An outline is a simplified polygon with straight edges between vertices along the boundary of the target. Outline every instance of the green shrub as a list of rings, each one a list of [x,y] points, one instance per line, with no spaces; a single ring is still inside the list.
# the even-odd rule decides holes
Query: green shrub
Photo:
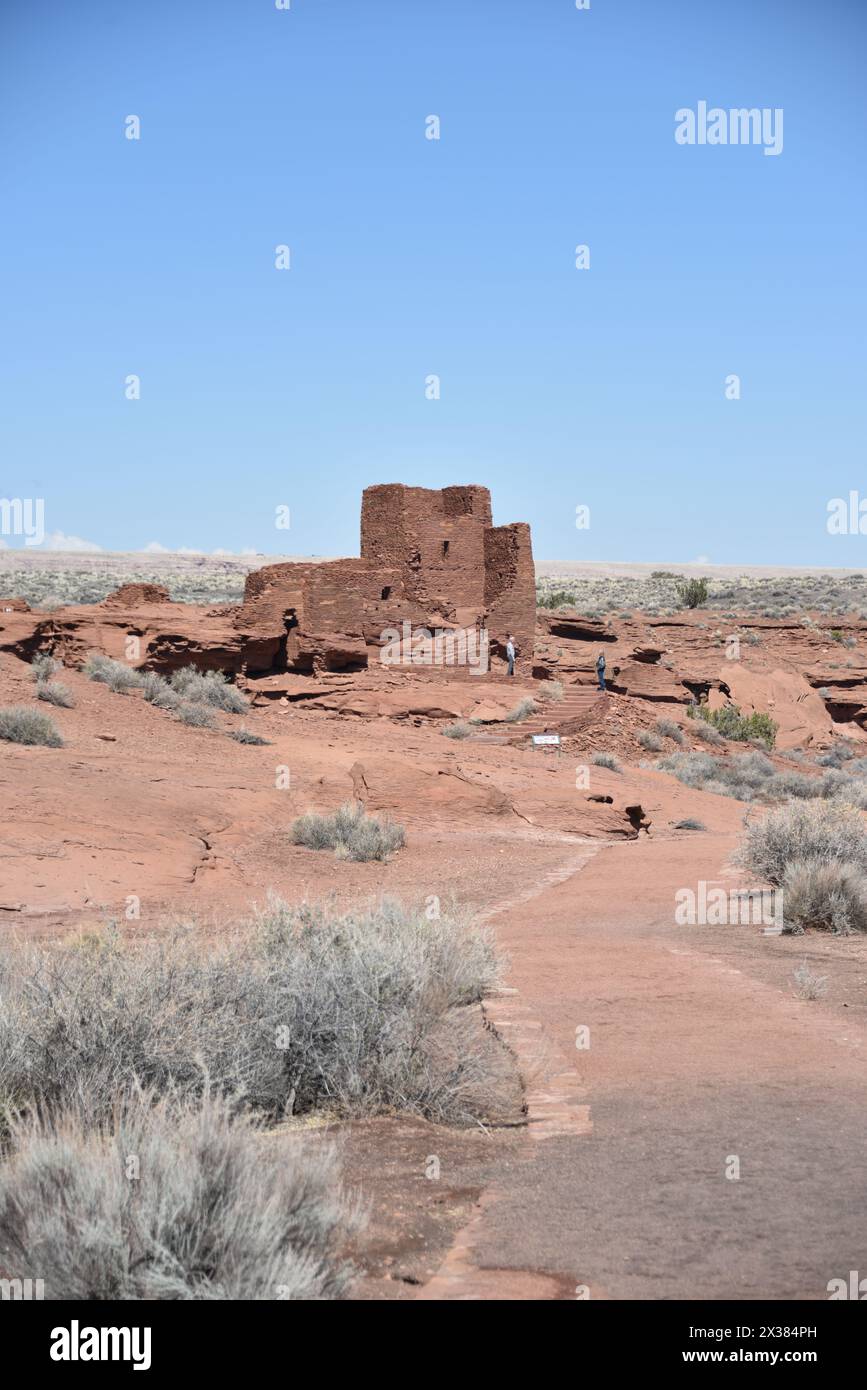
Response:
[[[682,579],[676,586],[677,595],[681,604],[687,608],[694,609],[705,605],[708,598],[708,581],[704,578]]]
[[[317,850],[327,848],[334,849],[338,856],[356,861],[384,860],[405,844],[405,833],[403,827],[392,822],[368,817],[360,804],[346,803],[331,815],[308,813],[297,819],[292,826],[293,843]]]
[[[94,1128],[75,1110],[48,1117],[34,1113],[12,1121],[12,1151],[0,1170],[0,1246],[5,1274],[23,1277],[33,1270],[45,1271],[45,1296],[51,1300],[91,1301],[314,1300],[337,1298],[345,1293],[352,1271],[337,1249],[357,1223],[356,1213],[340,1188],[335,1150],[296,1136],[266,1141],[253,1117],[238,1114],[220,1097],[207,1093],[199,1102],[176,1105],[148,1094],[126,1094],[115,1106],[111,1120]],[[127,1169],[130,1155],[138,1161],[134,1178]]]
[[[63,747],[63,740],[58,729],[50,718],[41,711],[22,706],[12,706],[0,710],[0,740],[31,746]]]
[[[757,711],[747,716],[742,714],[739,706],[732,703],[713,710],[706,704],[687,705],[687,713],[690,718],[701,720],[713,728],[724,737],[736,741],[746,742],[757,740],[770,749],[774,746],[778,725],[767,713]]]

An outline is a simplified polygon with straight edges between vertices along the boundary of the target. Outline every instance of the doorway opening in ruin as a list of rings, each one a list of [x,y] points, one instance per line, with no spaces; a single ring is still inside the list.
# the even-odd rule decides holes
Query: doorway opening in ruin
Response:
[[[391,586],[387,585],[382,588],[381,593],[381,600],[384,601],[389,599],[391,595]]]
[[[449,551],[450,544],[449,540],[444,540],[442,543],[442,557],[443,559],[447,558]]]

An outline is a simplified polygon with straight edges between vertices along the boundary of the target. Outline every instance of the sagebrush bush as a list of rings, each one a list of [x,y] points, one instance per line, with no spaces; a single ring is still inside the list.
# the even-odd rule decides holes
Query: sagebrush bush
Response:
[[[460,740],[469,737],[474,731],[470,724],[464,721],[459,721],[446,725],[441,729],[441,733],[448,738]]]
[[[777,887],[782,885],[788,864],[798,861],[849,864],[860,874],[867,872],[867,838],[861,813],[854,807],[835,801],[812,800],[790,802],[772,810],[762,819],[748,825],[739,853],[739,862]]]
[[[722,735],[711,725],[706,723],[701,720],[696,720],[692,729],[693,735],[699,740],[707,743],[712,746],[722,746],[725,741]]]
[[[63,740],[59,731],[53,721],[43,712],[24,706],[11,706],[0,710],[0,740],[31,746],[63,747]]]
[[[536,704],[532,698],[526,697],[520,700],[504,717],[505,722],[520,722],[536,711]]]
[[[338,1298],[346,1291],[352,1271],[336,1247],[357,1224],[357,1213],[341,1189],[334,1149],[298,1136],[266,1140],[251,1115],[238,1114],[223,1098],[207,1092],[198,1102],[176,1104],[153,1095],[129,1092],[116,1105],[111,1119],[94,1127],[76,1109],[47,1116],[34,1112],[12,1119],[11,1152],[0,1169],[0,1259],[5,1274],[24,1278],[34,1270],[44,1273],[46,1300],[88,1301],[296,1300]],[[131,1154],[137,1161],[137,1174],[131,1179],[127,1164]]]
[[[57,681],[46,680],[36,682],[36,695],[39,700],[52,704],[58,707],[73,708],[76,704],[71,692],[66,685]]]
[[[248,702],[234,686],[227,683],[225,675],[219,671],[200,672],[194,666],[190,665],[172,673],[170,680],[171,688],[186,701],[208,705],[228,713],[245,713],[249,707]]]
[[[405,845],[405,833],[403,827],[388,820],[381,821],[374,817],[368,817],[360,803],[346,803],[331,815],[308,813],[296,819],[292,827],[292,842],[313,849],[331,848],[341,857],[357,861],[384,860],[393,852]]]
[[[464,1123],[495,1115],[515,1077],[503,1048],[469,1008],[492,990],[500,971],[491,933],[445,911],[436,921],[394,902],[341,914],[306,906],[294,908],[274,899],[256,920],[219,940],[187,927],[163,938],[125,943],[114,930],[86,941],[37,947],[4,943],[0,950],[0,1110],[37,1104],[46,1114],[76,1106],[90,1121],[110,1117],[115,1098],[135,1078],[147,1089],[184,1098],[202,1095],[207,1075],[215,1092],[274,1117],[324,1108],[345,1115],[403,1109],[441,1122]]]
[[[270,741],[253,732],[243,727],[230,731],[229,736],[234,740],[242,744],[263,746],[268,745]]]
[[[838,934],[867,931],[867,882],[862,871],[838,859],[828,861],[813,857],[794,860],[787,864],[782,877],[784,928],[797,934],[809,928],[823,929]]]
[[[538,688],[538,696],[540,699],[558,703],[564,698],[564,690],[563,683],[558,680],[546,680],[541,683]]]
[[[189,726],[199,728],[214,729],[216,725],[214,715],[211,709],[204,705],[196,703],[185,704],[181,703],[177,710],[177,717],[179,721]]]
[[[679,725],[671,719],[663,718],[659,718],[655,724],[655,731],[662,736],[670,739],[680,746],[685,745],[685,736],[683,731]]]
[[[48,652],[42,651],[35,654],[31,663],[31,678],[36,682],[48,681],[61,668],[62,663]]]
[[[182,697],[175,691],[171,687],[164,677],[154,672],[146,672],[142,678],[142,689],[144,699],[156,708],[171,711],[177,711],[183,704]]]
[[[650,752],[661,752],[664,746],[660,738],[650,731],[645,730],[641,730],[636,734],[636,738],[641,747]]]
[[[602,751],[593,754],[590,760],[593,765],[600,766],[615,772],[622,772],[622,767],[614,755],[610,753]]]
[[[122,693],[142,686],[144,678],[143,674],[123,662],[112,659],[100,653],[92,653],[84,667],[84,673],[93,681],[104,684],[115,693]]]

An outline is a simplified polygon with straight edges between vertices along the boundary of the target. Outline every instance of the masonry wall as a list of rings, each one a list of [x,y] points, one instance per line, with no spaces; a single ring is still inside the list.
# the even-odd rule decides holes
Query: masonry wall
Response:
[[[484,532],[491,524],[491,506],[489,490],[480,486],[452,487],[436,490],[389,484],[365,488],[362,503],[361,528],[361,557],[378,565],[390,565],[401,570],[407,596],[413,598],[421,607],[450,621],[477,621],[484,609]]]
[[[527,523],[514,523],[506,526],[491,528],[485,533],[485,602],[489,634],[492,650],[503,656],[507,634],[511,633],[515,639],[517,651],[517,669],[523,673],[532,669],[536,616],[535,570],[533,561],[530,528]]]

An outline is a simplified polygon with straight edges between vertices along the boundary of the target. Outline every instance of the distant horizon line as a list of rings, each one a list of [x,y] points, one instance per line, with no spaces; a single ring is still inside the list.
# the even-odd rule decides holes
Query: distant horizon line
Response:
[[[867,559],[863,567],[847,566],[713,562],[709,561],[555,560],[535,559],[534,564],[537,577],[550,578],[603,571],[621,571],[620,577],[630,577],[626,571],[646,573],[649,578],[653,572],[666,570],[699,573],[712,577],[716,574],[741,574],[753,577],[814,574],[848,575],[867,574]],[[360,557],[356,556],[247,551],[147,550],[74,549],[69,550],[0,546],[0,569],[8,567],[3,560],[25,558],[31,564],[51,557],[52,561],[66,560],[81,564],[103,560],[129,559],[152,562],[156,567],[167,561],[195,564],[203,562],[222,562],[240,565],[251,565],[255,562],[321,562]]]

